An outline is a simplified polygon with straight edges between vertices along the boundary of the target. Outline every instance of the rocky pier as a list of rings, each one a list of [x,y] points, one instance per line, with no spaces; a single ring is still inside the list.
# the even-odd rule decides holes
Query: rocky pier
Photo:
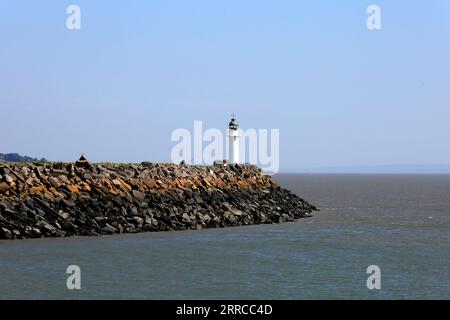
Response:
[[[315,207],[291,192],[282,188],[269,176],[263,175],[258,167],[250,166],[239,166],[217,167],[146,163],[136,164],[93,164],[86,160],[70,163],[0,163],[0,239],[19,239],[49,237],[88,236],[113,234],[229,227],[256,224],[289,222],[299,218],[310,217]]]

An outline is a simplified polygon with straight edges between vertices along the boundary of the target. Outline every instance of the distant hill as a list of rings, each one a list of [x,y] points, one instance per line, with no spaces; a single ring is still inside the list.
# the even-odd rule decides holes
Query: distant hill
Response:
[[[316,168],[300,169],[287,170],[284,172],[291,173],[326,173],[335,174],[333,173],[342,174],[411,174],[450,174],[450,165],[428,164],[430,165],[391,165],[369,166],[353,166],[331,167],[320,167]]]
[[[0,153],[0,162],[46,162],[48,161],[44,158],[38,159],[39,158],[34,158],[27,156],[22,156],[16,153],[10,153],[4,154]]]

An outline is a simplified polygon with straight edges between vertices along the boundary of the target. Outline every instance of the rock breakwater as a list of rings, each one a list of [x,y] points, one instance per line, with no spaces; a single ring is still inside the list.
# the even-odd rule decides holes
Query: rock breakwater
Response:
[[[74,163],[38,163],[0,164],[0,239],[19,239],[44,237],[87,236],[121,233],[132,233],[148,231],[162,231],[213,228],[269,223],[280,223],[310,216],[316,208],[289,191],[282,188],[269,176],[262,175],[259,168],[252,166],[207,167],[182,165],[145,163],[137,164],[93,164],[85,160]]]

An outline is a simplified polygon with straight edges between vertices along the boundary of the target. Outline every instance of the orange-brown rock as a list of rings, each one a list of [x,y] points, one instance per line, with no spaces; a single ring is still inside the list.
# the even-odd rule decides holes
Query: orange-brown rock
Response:
[[[297,196],[279,187],[271,177],[263,175],[256,166],[243,166],[216,167],[142,163],[143,164],[94,164],[84,160],[80,160],[75,163],[11,164],[0,164],[0,238],[14,239],[19,238],[109,234],[116,233],[130,233],[144,231],[159,231],[212,228],[264,223],[278,223],[309,216],[316,208]]]

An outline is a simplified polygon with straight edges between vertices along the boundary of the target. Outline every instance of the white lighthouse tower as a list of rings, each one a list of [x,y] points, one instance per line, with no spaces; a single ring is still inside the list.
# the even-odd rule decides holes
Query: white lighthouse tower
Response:
[[[240,163],[239,154],[239,142],[240,136],[238,128],[238,124],[236,120],[236,116],[232,114],[232,118],[229,124],[229,130],[228,134],[229,140],[229,164],[233,165],[234,164],[238,164]]]

